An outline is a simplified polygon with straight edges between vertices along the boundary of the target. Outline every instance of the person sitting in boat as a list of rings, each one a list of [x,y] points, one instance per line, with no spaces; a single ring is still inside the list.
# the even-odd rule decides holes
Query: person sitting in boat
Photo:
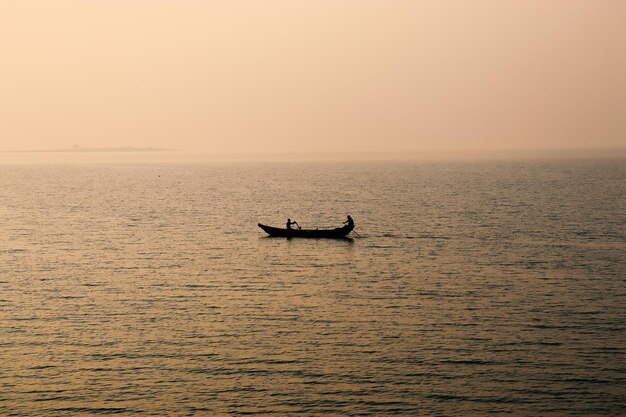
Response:
[[[293,224],[297,225],[297,222],[295,221],[292,222],[290,219],[288,219],[286,225],[287,231],[292,230],[291,225]]]
[[[355,228],[354,227],[354,222],[351,216],[349,214],[347,217],[347,221],[343,223],[346,225],[351,229]]]

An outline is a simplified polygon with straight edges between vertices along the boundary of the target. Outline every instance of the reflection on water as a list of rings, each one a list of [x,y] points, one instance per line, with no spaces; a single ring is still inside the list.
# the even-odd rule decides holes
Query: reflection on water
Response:
[[[272,413],[279,414],[414,415],[419,414],[624,415],[626,292],[625,169],[624,160],[561,161],[366,163],[253,163],[0,166],[0,414],[29,415],[93,414],[166,415]],[[255,225],[259,222],[281,226],[289,216],[304,227],[336,227],[351,213],[361,236],[350,241],[270,239]]]

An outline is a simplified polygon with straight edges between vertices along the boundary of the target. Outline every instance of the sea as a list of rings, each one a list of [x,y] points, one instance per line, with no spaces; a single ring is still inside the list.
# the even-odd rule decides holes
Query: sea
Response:
[[[72,416],[76,415],[187,416],[299,415],[304,416],[626,416],[626,159],[619,157],[391,161],[217,161],[182,163],[92,161],[0,164],[0,416]],[[304,228],[339,228],[349,213],[355,219],[356,231],[344,240],[269,238],[256,224],[283,227],[288,217]]]

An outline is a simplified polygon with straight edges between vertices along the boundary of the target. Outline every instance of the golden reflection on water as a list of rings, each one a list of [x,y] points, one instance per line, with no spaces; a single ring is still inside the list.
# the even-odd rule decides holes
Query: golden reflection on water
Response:
[[[475,414],[558,415],[618,414],[623,405],[619,387],[623,386],[624,266],[623,193],[624,165],[619,161],[415,163],[172,165],[0,166],[0,250],[0,414],[43,415],[111,413],[160,415],[270,413],[411,415],[420,414]],[[270,239],[255,226],[259,221],[279,225],[289,215],[304,226],[336,226],[351,212],[363,238],[346,241]]]

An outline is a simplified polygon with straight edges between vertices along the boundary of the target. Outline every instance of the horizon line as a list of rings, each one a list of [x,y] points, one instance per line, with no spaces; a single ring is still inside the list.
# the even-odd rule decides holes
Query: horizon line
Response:
[[[70,148],[48,149],[22,150],[0,150],[0,153],[96,153],[100,152],[104,153],[109,152],[166,152],[179,151],[181,150],[170,148],[146,147],[138,147],[128,146],[126,147],[115,147],[101,148],[79,147]]]
[[[593,148],[589,147],[571,148],[528,148],[508,149],[504,148],[484,149],[410,150],[376,151],[319,151],[285,152],[281,151],[267,152],[215,152],[207,150],[146,147],[123,146],[125,147],[109,147],[97,148],[85,147],[50,149],[16,150],[0,150],[0,153],[89,153],[130,152],[186,152],[203,155],[226,156],[292,156],[297,155],[301,156],[342,155],[415,155],[422,154],[426,155],[441,154],[503,154],[526,153],[553,153],[557,152],[574,153],[622,152],[626,153],[626,147],[601,147]]]

